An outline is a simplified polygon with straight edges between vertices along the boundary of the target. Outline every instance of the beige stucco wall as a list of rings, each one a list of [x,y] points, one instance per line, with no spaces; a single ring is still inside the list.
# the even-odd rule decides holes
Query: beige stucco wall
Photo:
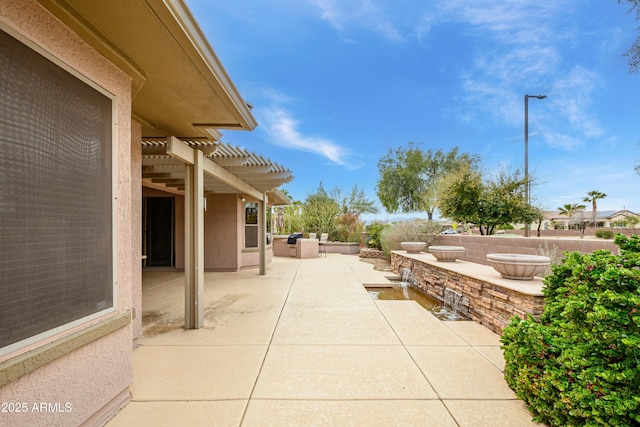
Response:
[[[204,259],[206,271],[238,271],[242,269],[258,267],[259,263],[259,249],[243,249],[244,243],[244,204],[236,194],[207,194],[207,209],[204,216],[205,250]],[[173,197],[175,201],[175,269],[184,270],[184,196],[165,192],[158,189],[145,187],[142,191],[143,197]],[[269,244],[266,254],[266,261],[271,262],[273,255],[273,248]]]
[[[29,409],[26,413],[14,413],[0,412],[0,425],[15,426],[78,425],[95,415],[109,417],[100,410],[107,404],[112,403],[110,411],[126,402],[128,395],[127,389],[132,380],[132,324],[127,322],[125,326],[70,353],[61,356],[55,360],[0,387],[0,402],[26,402]],[[0,21],[114,95],[116,111],[116,157],[117,173],[116,182],[117,204],[115,211],[117,228],[116,233],[117,254],[115,259],[117,284],[116,293],[117,312],[126,314],[132,309],[132,287],[137,286],[134,277],[134,264],[139,263],[139,253],[132,253],[135,246],[132,222],[135,212],[131,203],[131,113],[130,78],[98,54],[35,2],[28,0],[1,0],[0,5]],[[33,404],[42,402],[54,404],[60,402],[66,411],[41,413],[32,410]],[[4,357],[3,362],[18,360],[14,353]],[[58,335],[46,341],[51,342],[62,336]]]
[[[465,254],[460,259],[480,264],[488,265],[486,258],[487,253],[509,253],[533,255],[550,255],[555,254],[558,260],[562,258],[565,251],[578,251],[582,253],[591,253],[596,250],[605,249],[617,253],[618,248],[611,240],[595,239],[557,238],[535,238],[513,237],[485,236],[457,234],[459,235],[437,235],[437,245],[460,246],[465,248]]]
[[[142,222],[142,189],[141,184],[142,178],[142,151],[141,147],[142,129],[141,125],[133,120],[131,127],[131,197],[132,245],[132,254],[134,258],[132,269],[131,287],[132,289],[132,304],[135,316],[132,320],[132,334],[134,341],[142,335],[142,264],[141,260],[142,252],[142,229],[140,225]]]
[[[237,213],[239,206],[237,194],[207,194],[207,210],[205,214],[204,226],[205,232],[205,270],[210,271],[236,271],[241,267],[240,262],[238,240],[237,236],[240,228],[244,226],[242,222],[238,222],[239,219]]]

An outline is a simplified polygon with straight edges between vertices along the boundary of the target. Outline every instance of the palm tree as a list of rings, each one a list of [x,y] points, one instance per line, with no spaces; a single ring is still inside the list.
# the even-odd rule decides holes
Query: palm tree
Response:
[[[584,203],[585,202],[591,202],[592,204],[592,223],[594,228],[596,227],[595,218],[596,218],[597,204],[597,199],[601,199],[606,197],[607,195],[604,193],[596,190],[592,190],[592,191],[587,192],[588,197],[583,198]]]
[[[570,223],[572,217],[574,213],[584,210],[586,206],[578,203],[574,203],[572,204],[565,204],[561,207],[558,207],[559,214],[564,215],[568,217]]]

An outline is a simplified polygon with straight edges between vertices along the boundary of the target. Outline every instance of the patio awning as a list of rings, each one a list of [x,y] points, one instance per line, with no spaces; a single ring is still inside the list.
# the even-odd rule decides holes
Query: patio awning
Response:
[[[281,165],[243,148],[218,141],[193,138],[175,138],[187,146],[202,151],[205,157],[204,194],[239,194],[262,200],[262,194],[266,194],[271,205],[288,205],[290,200],[277,188],[293,179],[292,172]],[[167,139],[142,139],[142,171],[143,185],[179,194],[185,190],[185,175],[184,164],[180,159],[169,153]]]

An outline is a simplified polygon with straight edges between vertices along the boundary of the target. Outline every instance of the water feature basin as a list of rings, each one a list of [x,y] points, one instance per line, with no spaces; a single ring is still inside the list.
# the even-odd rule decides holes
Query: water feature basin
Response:
[[[366,287],[367,291],[373,300],[410,300],[415,301],[440,320],[450,321],[467,320],[465,317],[447,308],[439,301],[410,286],[403,289],[402,286],[395,286],[391,287]]]
[[[419,289],[411,285],[415,282],[415,275],[411,270],[404,268],[401,273],[401,281],[396,281],[392,280],[391,286],[383,287],[366,287],[368,294],[375,300],[411,300],[415,301],[440,320],[469,320],[455,310],[455,305],[446,306],[447,299],[445,294],[445,303],[444,305],[438,300],[428,295]]]
[[[450,262],[454,262],[459,257],[465,254],[465,248],[460,246],[429,246],[428,251],[439,261]]]
[[[425,247],[426,246],[426,242],[401,242],[401,247],[408,253],[413,254],[417,254],[421,252]]]
[[[497,253],[495,254],[487,254],[486,258],[488,262],[496,271],[500,273],[503,278],[519,280],[533,280],[533,277],[543,272],[550,264],[550,257],[535,255]]]

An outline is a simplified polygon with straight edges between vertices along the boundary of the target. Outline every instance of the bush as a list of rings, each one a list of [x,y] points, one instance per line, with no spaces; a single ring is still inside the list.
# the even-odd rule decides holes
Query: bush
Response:
[[[595,236],[599,238],[606,239],[612,239],[614,238],[614,234],[613,231],[609,230],[598,230],[595,232]]]
[[[386,227],[386,224],[380,223],[373,223],[366,226],[367,238],[367,243],[369,247],[375,249],[382,250],[381,241],[380,242],[382,230]]]
[[[334,219],[334,230],[329,235],[329,240],[343,242],[360,242],[360,234],[364,227],[358,215],[351,213],[346,213],[338,216]]]
[[[515,230],[514,226],[511,224],[503,224],[496,227],[496,230]]]
[[[400,243],[406,241],[411,241],[426,242],[428,246],[435,242],[436,237],[434,234],[435,225],[426,221],[414,220],[395,223],[383,229],[381,233],[380,240],[381,246],[386,255],[390,256],[390,251],[402,249]]]
[[[505,377],[509,385],[521,399],[528,403],[537,420],[556,426],[581,425],[601,425],[606,426],[639,425],[640,419],[640,236],[628,238],[618,233],[614,241],[620,248],[620,256],[604,250],[597,251],[592,254],[566,253],[562,263],[553,266],[553,273],[544,280],[545,309],[538,322],[530,316],[526,321],[514,316],[502,335],[505,362]]]

